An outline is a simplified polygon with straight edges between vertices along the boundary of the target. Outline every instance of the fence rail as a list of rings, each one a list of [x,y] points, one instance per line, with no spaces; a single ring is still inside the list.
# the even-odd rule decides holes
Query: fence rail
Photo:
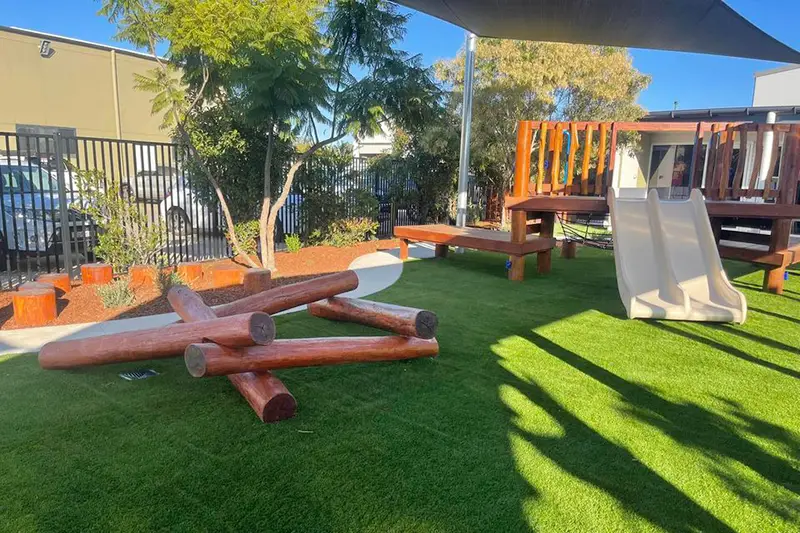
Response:
[[[106,186],[113,181],[147,221],[162,227],[158,259],[166,264],[231,256],[231,250],[226,240],[224,219],[218,206],[204,199],[203,186],[190,175],[187,149],[179,144],[100,138],[66,136],[61,133],[42,135],[0,132],[0,209],[3,215],[0,232],[0,288],[10,288],[43,272],[67,272],[76,277],[80,265],[98,260],[95,253],[100,234],[96,222],[76,209],[88,201],[80,192],[76,171],[102,171]],[[378,204],[378,237],[391,237],[395,225],[415,224],[417,215],[412,206],[394,202],[392,192],[413,190],[413,181],[397,166],[375,168],[364,159],[334,164],[311,158],[299,173],[287,202],[279,211],[277,239],[281,243],[285,234],[296,233],[306,236],[311,228],[301,206],[313,197],[334,199],[347,217],[357,209],[354,191],[374,197]]]

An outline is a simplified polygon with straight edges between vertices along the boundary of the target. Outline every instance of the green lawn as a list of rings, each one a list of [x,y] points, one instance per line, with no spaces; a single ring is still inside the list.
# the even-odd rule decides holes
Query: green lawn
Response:
[[[299,400],[298,417],[279,424],[263,426],[224,378],[191,379],[179,359],[149,363],[161,376],[128,383],[116,376],[126,365],[68,372],[40,371],[33,356],[9,357],[0,363],[0,531],[262,531],[266,532],[415,531],[471,532],[798,531],[800,524],[800,282],[795,276],[783,298],[754,291],[762,277],[734,264],[728,270],[749,298],[750,315],[745,326],[627,321],[617,296],[612,253],[581,249],[577,261],[554,260],[553,275],[537,277],[532,260],[523,285],[506,281],[503,256],[470,252],[443,260],[408,262],[402,280],[375,299],[433,309],[439,314],[441,355],[434,360],[281,371],[279,375]],[[302,314],[277,319],[279,337],[364,334],[367,328],[331,323]]]

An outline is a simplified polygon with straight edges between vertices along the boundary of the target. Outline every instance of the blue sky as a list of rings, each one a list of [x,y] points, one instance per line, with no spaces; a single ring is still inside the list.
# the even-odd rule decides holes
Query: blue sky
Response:
[[[640,96],[640,103],[649,110],[671,109],[676,99],[680,109],[714,107],[747,106],[752,104],[753,73],[777,65],[769,62],[693,54],[639,50],[632,50],[635,65],[640,71],[650,74],[653,79],[651,86]],[[95,13],[101,4],[95,0],[0,0],[0,25],[17,26],[96,42],[126,46],[112,41],[114,27]],[[796,49],[800,49],[800,33],[796,30],[800,15],[800,2],[796,0],[728,0],[728,4],[761,28]],[[419,13],[414,13],[408,28],[405,47],[409,52],[421,54],[428,65],[438,59],[453,57],[464,42],[464,32],[460,28]]]

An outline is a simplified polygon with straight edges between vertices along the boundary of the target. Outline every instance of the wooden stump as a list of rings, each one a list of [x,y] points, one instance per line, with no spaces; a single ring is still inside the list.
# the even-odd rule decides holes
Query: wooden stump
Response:
[[[100,263],[93,263],[89,264],[81,265],[81,277],[84,285],[100,285],[110,283],[113,279],[113,270],[111,265]]]
[[[21,284],[17,287],[17,291],[45,290],[55,290],[53,285],[36,281],[30,281]]]
[[[71,291],[71,281],[67,273],[47,273],[39,275],[36,279],[37,282],[48,284],[52,285],[56,290],[57,296],[67,293]]]
[[[178,264],[177,271],[180,278],[186,283],[191,285],[197,283],[202,279],[203,275],[202,263],[198,262],[184,262]]]
[[[155,274],[154,267],[147,265],[134,265],[129,268],[130,285],[136,287],[153,283]]]
[[[245,291],[249,294],[254,294],[268,290],[271,286],[271,271],[267,269],[250,269],[244,272],[244,282],[243,280]]]
[[[561,257],[567,259],[575,259],[577,252],[577,242],[573,241],[564,241],[562,244]]]
[[[211,270],[212,286],[214,288],[222,288],[234,286],[242,284],[244,279],[244,270],[241,268],[234,265],[218,266]]]
[[[43,325],[57,317],[56,298],[54,288],[50,287],[46,289],[35,289],[19,291],[13,294],[12,299],[14,318],[18,325],[29,326],[39,326]]]

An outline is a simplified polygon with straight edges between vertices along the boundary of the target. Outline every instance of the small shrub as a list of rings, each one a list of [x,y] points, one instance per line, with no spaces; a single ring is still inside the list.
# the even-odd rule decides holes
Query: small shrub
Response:
[[[248,255],[257,255],[258,251],[258,244],[260,229],[259,220],[250,220],[250,221],[238,223],[234,225],[233,231],[239,242],[242,252]],[[229,229],[225,236],[232,247],[233,243]]]
[[[290,253],[295,253],[299,251],[302,247],[302,243],[298,234],[290,234],[285,236],[285,243],[287,248]]]
[[[172,287],[180,285],[185,285],[185,281],[180,276],[177,272],[159,267],[154,267],[154,273],[153,278],[155,287],[162,296],[167,293]]]
[[[328,227],[327,235],[323,242],[326,244],[337,247],[345,247],[354,245],[372,238],[376,233],[379,225],[376,221],[366,218],[353,218],[351,219],[344,219],[331,223]]]
[[[98,286],[96,292],[100,298],[105,308],[127,307],[133,304],[135,299],[134,294],[129,287],[127,280],[123,279],[113,280],[110,284]]]

